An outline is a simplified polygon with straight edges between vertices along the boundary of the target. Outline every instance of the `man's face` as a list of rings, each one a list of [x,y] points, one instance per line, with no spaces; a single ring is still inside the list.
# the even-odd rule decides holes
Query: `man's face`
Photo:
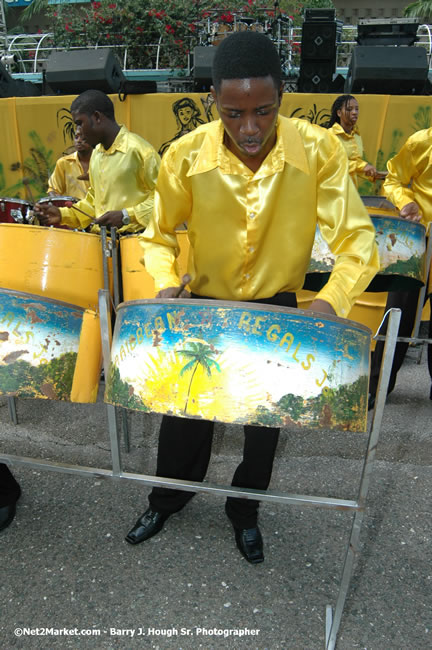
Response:
[[[81,130],[80,132],[76,133],[74,137],[74,145],[76,150],[80,152],[87,153],[87,152],[92,150],[92,148],[87,142],[82,135],[82,134]]]
[[[282,93],[282,88],[277,89],[271,76],[256,78],[223,80],[218,93],[212,88],[212,92],[219,114],[224,126],[226,137],[226,146],[250,168],[257,169],[276,142],[276,124]]]
[[[76,126],[76,132],[77,136],[81,136],[90,146],[95,147],[100,141],[100,135],[97,120],[94,113],[92,116],[74,111],[73,110],[72,114],[72,118]]]

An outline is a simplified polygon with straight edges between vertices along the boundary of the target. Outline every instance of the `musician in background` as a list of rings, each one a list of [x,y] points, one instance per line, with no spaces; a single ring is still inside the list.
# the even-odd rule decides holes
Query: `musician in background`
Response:
[[[89,163],[93,148],[84,139],[81,134],[75,133],[74,140],[75,152],[63,156],[57,160],[54,170],[48,181],[48,194],[72,197],[79,199],[83,199],[86,195],[89,187],[88,174]]]
[[[352,95],[346,94],[338,97],[334,102],[332,106],[330,119],[327,125],[340,140],[345,148],[349,161],[349,173],[356,187],[358,187],[358,176],[370,181],[386,178],[386,172],[377,171],[375,167],[363,159],[364,152],[362,139],[357,124],[359,113],[359,105],[356,99]]]
[[[141,238],[146,269],[154,277],[158,298],[189,297],[188,292],[182,291],[175,263],[178,247],[175,231],[179,224],[187,221],[191,252],[188,268],[192,298],[246,301],[296,308],[295,292],[302,287],[310,259],[317,222],[337,260],[329,280],[310,306],[313,311],[347,316],[355,299],[367,286],[380,267],[373,225],[348,175],[348,160],[338,139],[331,133],[305,120],[288,119],[279,115],[283,89],[281,65],[277,50],[266,35],[246,30],[230,35],[217,47],[213,65],[213,95],[220,118],[197,128],[170,145],[162,160],[156,191],[155,208],[148,228]],[[160,476],[199,481],[204,479],[210,459],[214,422],[165,416],[161,424],[156,474]],[[243,459],[234,475],[232,486],[266,490],[269,484],[280,429],[246,425]],[[263,539],[257,523],[259,500],[228,497],[225,509],[234,529],[236,546],[249,563],[263,562]],[[129,544],[138,544],[158,533],[169,516],[182,509],[192,496],[193,492],[155,487],[149,497],[150,506],[127,535]]]
[[[36,204],[35,211],[41,223],[47,226],[61,224],[74,228],[85,229],[91,224],[91,232],[99,232],[100,226],[117,227],[119,234],[139,232],[146,228],[153,208],[155,186],[160,164],[160,157],[154,148],[145,139],[116,123],[113,103],[106,94],[98,90],[87,90],[81,94],[72,102],[71,113],[78,132],[90,145],[95,147],[90,159],[89,170],[89,188],[85,198],[70,207],[59,208],[52,206]]]
[[[16,510],[16,504],[21,494],[20,486],[6,464],[0,462],[0,531],[10,525],[14,518]]]
[[[427,229],[432,219],[432,169],[430,161],[432,154],[432,127],[417,132],[410,136],[397,154],[387,162],[388,174],[382,189],[383,193],[399,210],[402,218],[415,222],[421,222]],[[407,292],[389,292],[386,309],[393,307],[402,309],[399,336],[410,337],[413,329],[419,297],[419,289]],[[373,403],[377,388],[379,372],[382,360],[384,344],[378,341],[373,355],[370,385],[370,404]],[[403,362],[409,343],[397,343],[390,379],[388,393],[392,391],[395,385],[398,372]],[[429,372],[432,379],[432,347],[428,345],[428,360]],[[429,337],[432,337],[432,317],[429,324]],[[430,396],[432,400],[432,385]]]

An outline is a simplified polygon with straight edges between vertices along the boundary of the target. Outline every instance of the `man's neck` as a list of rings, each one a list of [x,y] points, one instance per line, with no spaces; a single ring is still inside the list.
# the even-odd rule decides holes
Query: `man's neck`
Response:
[[[106,134],[105,132],[103,139],[101,139],[101,143],[105,150],[108,150],[112,145],[118,134],[120,130],[120,127],[115,121],[107,125]]]

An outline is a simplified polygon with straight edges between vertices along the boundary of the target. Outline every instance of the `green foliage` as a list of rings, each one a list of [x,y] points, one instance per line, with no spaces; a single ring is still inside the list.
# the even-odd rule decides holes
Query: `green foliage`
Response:
[[[46,10],[52,21],[51,29],[54,34],[55,47],[62,48],[104,46],[120,46],[119,59],[127,47],[127,68],[155,68],[157,55],[159,68],[186,68],[189,54],[197,44],[204,44],[211,39],[208,28],[218,23],[232,28],[236,20],[251,19],[276,29],[275,12],[273,5],[266,0],[224,0],[222,10],[220,0],[144,0],[138,2],[133,0],[100,0],[84,6],[77,6],[73,4],[60,4]],[[304,7],[333,7],[332,0],[311,0],[305,3],[298,0],[280,0],[278,9],[283,17],[290,17],[294,25],[301,25]],[[43,4],[47,0],[34,0]]]
[[[109,381],[107,384],[107,400],[111,403],[117,404],[125,408],[126,408],[148,412],[150,410],[134,392],[134,388],[126,382],[121,379],[119,369],[113,364],[111,363],[109,373]]]
[[[404,16],[410,17],[429,18],[432,14],[432,0],[417,0],[417,2],[412,3],[405,7],[404,12]]]
[[[26,361],[18,360],[11,364],[0,366],[0,393],[5,394],[18,394],[23,397],[47,397],[60,400],[69,400],[72,386],[77,354],[73,352],[69,352],[44,364],[35,366]]]

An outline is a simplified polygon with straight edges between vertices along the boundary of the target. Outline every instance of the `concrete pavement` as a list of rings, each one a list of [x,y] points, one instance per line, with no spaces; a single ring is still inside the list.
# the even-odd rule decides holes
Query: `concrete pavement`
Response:
[[[107,648],[202,649],[313,650],[324,647],[325,604],[334,604],[352,514],[331,510],[262,504],[260,522],[265,542],[265,563],[252,567],[239,555],[221,497],[198,494],[182,512],[172,517],[158,536],[134,548],[124,542],[124,535],[146,507],[147,488],[132,481],[73,476],[15,465],[14,471],[24,491],[13,524],[0,534],[0,643],[2,648]],[[400,373],[396,388],[387,403],[361,537],[362,552],[357,562],[339,633],[338,650],[357,648],[372,650],[425,650],[432,647],[432,563],[431,540],[432,446],[432,403],[429,399],[430,383],[425,359],[417,366],[417,351],[411,351]],[[80,405],[38,400],[17,400],[19,425],[10,423],[6,400],[0,397],[0,447],[3,452],[95,467],[110,467],[106,410],[101,394],[97,405]],[[366,437],[360,434],[282,431],[272,487],[298,493],[355,498]],[[131,452],[123,455],[125,470],[152,474],[154,470],[159,416],[130,413]],[[228,484],[241,451],[242,437],[240,428],[218,425],[208,480]],[[72,637],[70,630],[87,631]]]

